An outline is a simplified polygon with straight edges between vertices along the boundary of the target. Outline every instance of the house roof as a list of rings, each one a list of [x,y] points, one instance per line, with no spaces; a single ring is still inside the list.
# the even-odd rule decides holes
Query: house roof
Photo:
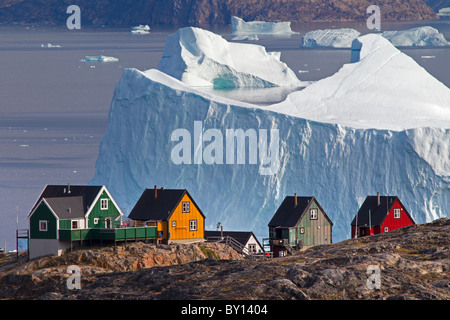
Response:
[[[295,196],[287,196],[282,203],[270,221],[268,225],[270,227],[281,227],[288,228],[297,226],[301,218],[307,209],[314,200],[321,210],[325,215],[326,218],[332,226],[332,223],[318,202],[314,197],[297,197],[297,205],[295,205]]]
[[[49,198],[65,198],[82,197],[83,201],[82,207],[86,214],[86,212],[88,207],[92,205],[98,194],[102,188],[102,186],[89,186],[83,185],[79,186],[65,185],[47,185],[44,189],[40,196],[31,210],[30,215],[36,208],[36,207],[41,201],[44,197],[47,202]]]
[[[153,220],[160,221],[169,219],[172,214],[186,193],[199,211],[202,216],[205,217],[201,210],[187,191],[186,189],[167,189],[161,188],[157,190],[157,196],[155,199],[155,189],[145,189],[138,201],[127,217],[133,220]]]
[[[63,197],[47,198],[43,198],[50,208],[58,217],[60,219],[84,218],[85,213],[83,209],[83,196],[76,196],[74,197]]]
[[[355,216],[351,224],[352,225],[356,225],[356,216],[358,220],[358,226],[380,226],[383,222],[387,214],[391,209],[395,202],[398,201],[405,211],[410,218],[410,216],[401,202],[397,196],[380,196],[380,204],[378,204],[378,196],[367,196],[365,200],[361,206],[358,212]],[[370,223],[369,220],[369,210],[370,212]]]
[[[260,247],[262,248],[262,247],[255,235],[254,235],[252,231],[205,231],[205,235],[204,235],[206,239],[209,237],[220,237],[222,233],[224,237],[225,236],[228,236],[234,239],[244,246],[246,245],[252,235]]]

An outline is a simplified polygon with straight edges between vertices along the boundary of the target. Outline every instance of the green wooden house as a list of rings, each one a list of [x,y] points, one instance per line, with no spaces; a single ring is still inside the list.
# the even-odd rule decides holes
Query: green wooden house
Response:
[[[156,228],[124,228],[122,222],[123,214],[111,195],[105,186],[81,186],[59,185],[47,185],[44,189],[28,215],[29,223],[29,246],[30,258],[48,255],[60,255],[69,248],[86,243],[90,244],[94,241],[107,241],[147,239],[156,238]]]
[[[332,243],[332,228],[333,224],[315,197],[297,197],[296,193],[294,196],[287,196],[282,203],[274,215],[269,223],[269,241],[274,257],[283,256],[305,247]]]

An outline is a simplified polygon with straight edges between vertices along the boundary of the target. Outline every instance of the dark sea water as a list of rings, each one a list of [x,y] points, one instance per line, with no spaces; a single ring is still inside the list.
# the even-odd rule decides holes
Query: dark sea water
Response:
[[[6,250],[15,250],[15,236],[17,208],[19,219],[19,228],[28,228],[27,214],[46,184],[87,184],[94,173],[99,144],[106,130],[107,118],[114,89],[121,76],[123,68],[135,68],[144,70],[157,67],[167,38],[175,29],[152,29],[151,34],[138,36],[131,34],[129,29],[92,29],[70,30],[63,28],[19,27],[0,27],[0,219],[0,249],[6,244]],[[350,63],[350,51],[346,49],[299,49],[301,36],[311,30],[327,28],[352,27],[364,34],[368,31],[364,23],[343,24],[333,23],[311,23],[307,24],[292,25],[292,29],[300,33],[287,37],[260,37],[260,41],[249,41],[266,47],[268,51],[281,51],[281,59],[304,81],[315,81],[334,74],[346,63]],[[424,48],[400,48],[442,83],[450,87],[450,48],[428,47]],[[270,103],[283,99],[290,91],[282,90],[270,95],[270,100],[262,91],[254,90],[253,92],[237,91],[220,92],[221,95],[256,103]],[[421,22],[383,23],[382,30],[401,30],[423,25],[429,25],[436,28],[450,41],[450,19],[441,21]],[[120,61],[105,63],[80,61],[86,56],[114,56]],[[228,40],[232,39],[230,27],[226,27],[215,30]],[[57,48],[41,47],[48,44],[61,46]]]

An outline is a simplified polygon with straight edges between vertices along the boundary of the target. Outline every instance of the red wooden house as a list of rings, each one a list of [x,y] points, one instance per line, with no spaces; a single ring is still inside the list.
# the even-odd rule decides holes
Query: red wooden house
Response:
[[[414,221],[406,209],[397,196],[381,196],[378,192],[377,196],[369,196],[367,197],[354,218],[351,224],[351,234],[352,238],[388,232],[406,226],[415,225]]]

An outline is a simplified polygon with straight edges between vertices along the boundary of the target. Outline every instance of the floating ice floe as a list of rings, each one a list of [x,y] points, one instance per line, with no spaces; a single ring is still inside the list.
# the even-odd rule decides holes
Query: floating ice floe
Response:
[[[41,47],[44,48],[61,48],[61,46],[60,45],[56,45],[49,43],[45,44],[41,44]]]
[[[219,35],[199,28],[188,27],[180,29],[174,34],[170,35],[167,40],[158,69],[192,87],[212,87],[218,89],[226,89],[246,87],[253,87],[257,88],[281,86],[304,86],[310,83],[300,81],[289,67],[280,60],[281,52],[267,52],[263,46],[252,44],[228,42]]]
[[[131,28],[133,29],[131,30],[137,30],[150,31],[150,27],[147,25],[139,25]]]
[[[423,26],[405,30],[395,31],[386,31],[382,33],[382,36],[389,40],[393,45],[398,46],[445,46],[450,45],[450,43],[445,39],[444,35],[434,28],[429,26]]]
[[[360,34],[360,32],[354,29],[348,28],[342,28],[340,29],[331,29],[317,30],[311,31],[305,34],[302,38],[300,47],[309,48],[325,47],[340,48],[350,48],[353,40],[357,38]]]
[[[147,25],[140,25],[138,26],[132,27],[132,29],[131,33],[137,35],[141,35],[150,34],[150,27]]]
[[[119,59],[114,57],[99,55],[101,56],[87,56],[83,59],[80,61],[91,62],[115,62],[119,61]]]
[[[231,16],[231,29],[233,35],[246,34],[261,34],[259,35],[268,34],[276,34],[280,35],[285,34],[292,34],[296,33],[291,30],[291,22],[277,22],[255,21],[245,22],[244,20],[235,16]]]
[[[132,30],[131,33],[135,35],[143,35],[150,34],[150,32],[149,31],[141,30]]]
[[[441,8],[438,13],[439,16],[448,17],[450,17],[450,7],[445,7],[447,8]]]
[[[260,39],[258,37],[255,33],[255,35],[242,35],[236,36],[231,39],[234,41],[245,41],[243,40],[256,41]]]

